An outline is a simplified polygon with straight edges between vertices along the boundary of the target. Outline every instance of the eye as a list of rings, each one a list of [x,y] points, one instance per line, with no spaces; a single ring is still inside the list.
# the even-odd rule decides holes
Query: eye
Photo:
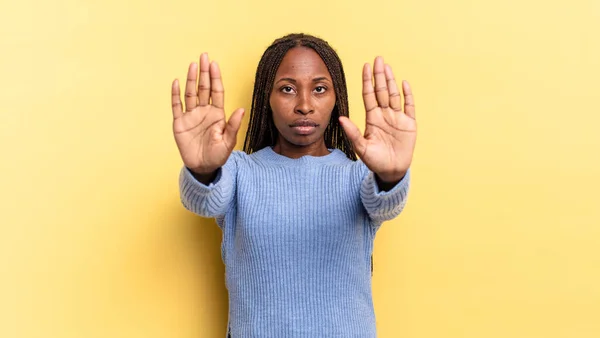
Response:
[[[290,86],[284,86],[280,88],[280,91],[284,93],[289,94],[294,93],[294,89]]]
[[[315,92],[319,94],[325,93],[324,92],[328,89],[324,86],[319,86],[315,88]]]

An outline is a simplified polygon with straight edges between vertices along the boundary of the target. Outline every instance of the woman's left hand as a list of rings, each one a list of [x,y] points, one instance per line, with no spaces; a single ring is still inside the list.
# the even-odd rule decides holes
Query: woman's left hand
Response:
[[[403,107],[400,91],[396,83],[391,67],[383,62],[383,57],[376,57],[372,75],[369,63],[365,64],[363,68],[363,99],[366,111],[366,128],[363,136],[355,124],[346,117],[340,117],[340,122],[353,145],[355,151],[368,168],[375,173],[382,182],[394,184],[402,179],[411,165],[416,139],[417,126],[416,125],[414,100],[411,89],[407,81],[402,81],[402,89],[404,100]],[[371,77],[375,78],[374,85]]]

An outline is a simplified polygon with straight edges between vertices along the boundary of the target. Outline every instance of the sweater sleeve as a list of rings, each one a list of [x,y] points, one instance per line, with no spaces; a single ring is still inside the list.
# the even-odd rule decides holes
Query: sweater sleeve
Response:
[[[374,173],[369,171],[362,181],[361,186],[360,195],[363,205],[372,221],[377,225],[394,218],[400,214],[406,204],[409,187],[410,177],[410,168],[404,177],[390,191],[380,191]]]
[[[186,209],[202,217],[216,217],[223,216],[227,211],[232,203],[235,192],[235,185],[237,169],[235,152],[230,155],[226,164],[218,170],[214,181],[207,185],[200,182],[193,176],[188,168],[184,166],[180,171],[179,182],[181,202]]]

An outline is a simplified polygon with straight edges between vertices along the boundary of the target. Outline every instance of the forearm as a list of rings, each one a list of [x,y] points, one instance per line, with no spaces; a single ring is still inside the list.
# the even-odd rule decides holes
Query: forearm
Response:
[[[185,208],[194,213],[204,217],[216,217],[224,214],[227,210],[233,196],[234,184],[233,178],[230,172],[222,168],[216,171],[213,178],[203,177],[197,178],[195,174],[186,167],[183,167],[180,174],[180,193],[181,201]]]
[[[392,219],[398,215],[403,209],[406,202],[409,188],[410,178],[410,169],[396,182],[379,182],[377,175],[371,172],[364,179],[361,186],[361,198],[364,206],[369,215],[374,222],[378,223]]]

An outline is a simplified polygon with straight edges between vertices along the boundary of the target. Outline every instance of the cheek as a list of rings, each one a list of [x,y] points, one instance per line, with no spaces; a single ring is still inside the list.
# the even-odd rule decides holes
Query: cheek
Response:
[[[278,115],[279,117],[280,107],[277,101],[274,97],[272,94],[270,97],[269,103],[273,117],[272,115],[272,117],[275,123],[276,122],[279,120]]]
[[[275,119],[282,119],[287,115],[294,110],[294,105],[292,100],[286,100],[276,95],[271,95],[269,103]]]
[[[272,94],[270,95],[269,104],[271,108],[271,112],[272,111],[274,112],[276,109],[276,102],[275,104],[274,100],[275,102],[274,97]]]
[[[335,95],[333,95],[323,102],[322,109],[325,111],[327,111],[329,116],[331,115],[334,108],[335,108],[336,102]]]
[[[285,107],[283,103],[275,97],[271,96],[270,101],[270,105],[272,114],[272,118],[273,122],[277,128],[278,129],[283,125],[285,125]]]

